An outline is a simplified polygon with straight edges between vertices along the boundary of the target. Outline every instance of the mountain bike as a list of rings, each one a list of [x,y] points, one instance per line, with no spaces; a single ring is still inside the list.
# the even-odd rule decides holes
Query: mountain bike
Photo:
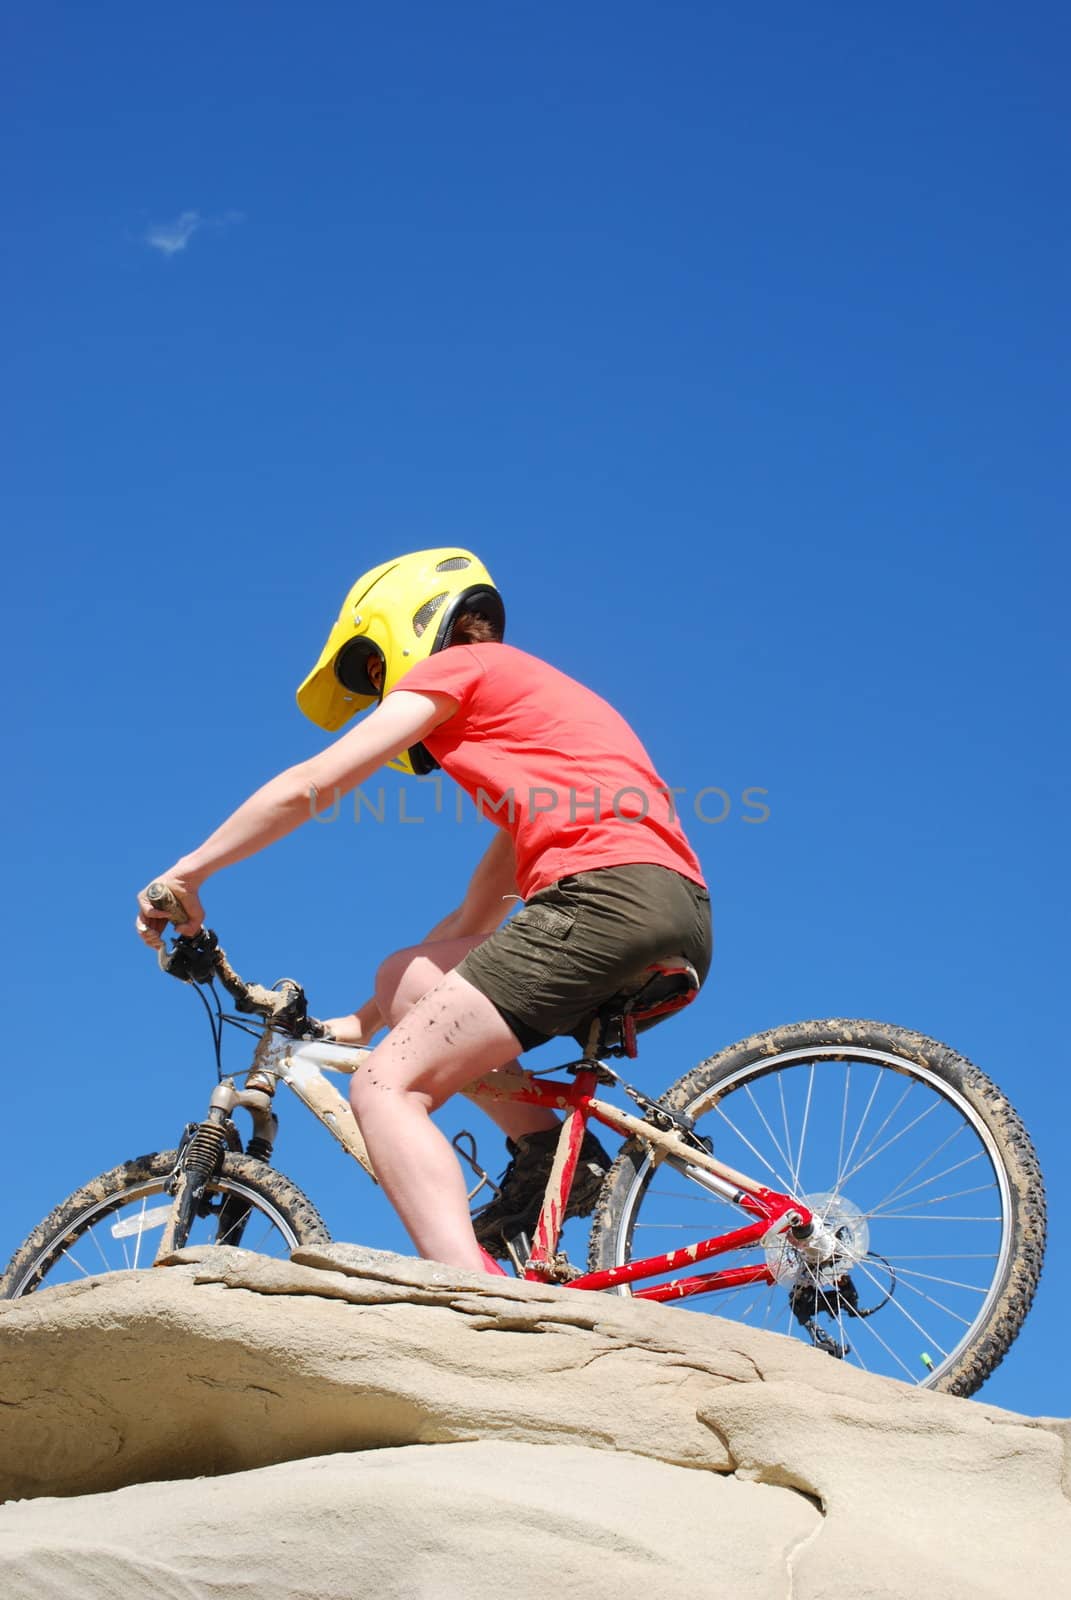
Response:
[[[610,1061],[636,1055],[637,1033],[690,1002],[699,988],[694,970],[672,958],[645,969],[597,1013],[582,1056],[553,1071],[523,1070],[511,1085],[483,1079],[466,1091],[473,1100],[513,1099],[563,1112],[561,1133],[536,1232],[505,1241],[513,1269],[522,1278],[696,1308],[800,1338],[830,1357],[917,1385],[964,1396],[975,1392],[1006,1354],[1026,1317],[1040,1276],[1045,1237],[1045,1193],[1035,1151],[1018,1115],[991,1079],[945,1045],[897,1025],[842,1019],[811,1021],[764,1031],[716,1053],[655,1100],[623,1079]],[[54,1209],[15,1253],[0,1284],[0,1299],[75,1279],[162,1262],[187,1244],[229,1244],[278,1255],[331,1240],[313,1201],[270,1163],[278,1126],[273,1098],[286,1085],[369,1176],[375,1177],[353,1112],[326,1075],[359,1071],[369,1049],[339,1045],[309,1013],[303,987],[287,978],[269,989],[240,979],[210,929],[160,951],[163,969],[191,985],[205,1004],[213,1034],[217,1082],[202,1120],[187,1125],[176,1147],[130,1160],[92,1180]],[[602,1186],[590,1229],[586,1271],[561,1250],[563,1220],[587,1122],[595,1121],[624,1141]],[[248,1068],[223,1073],[223,1027],[250,1032],[257,1041]],[[459,1134],[453,1143],[478,1176],[475,1193],[492,1180],[479,1164],[471,1135]],[[178,924],[187,919],[166,885],[156,884],[149,897]],[[629,1111],[595,1094],[616,1087],[636,1108]],[[235,1119],[241,1110],[252,1129],[243,1144]]]

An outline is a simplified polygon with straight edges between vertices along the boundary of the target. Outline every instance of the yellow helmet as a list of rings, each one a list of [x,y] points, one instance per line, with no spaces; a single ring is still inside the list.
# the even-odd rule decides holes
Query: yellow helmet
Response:
[[[470,552],[453,547],[411,553],[377,566],[358,579],[349,592],[315,667],[297,690],[298,707],[313,723],[328,731],[337,731],[353,716],[382,699],[414,665],[449,645],[457,617],[465,610],[479,611],[501,631],[504,627],[504,604],[485,566]],[[420,774],[433,770],[437,765],[421,744],[389,762],[398,770]],[[382,689],[377,693],[368,676],[368,660],[378,654],[384,669]]]

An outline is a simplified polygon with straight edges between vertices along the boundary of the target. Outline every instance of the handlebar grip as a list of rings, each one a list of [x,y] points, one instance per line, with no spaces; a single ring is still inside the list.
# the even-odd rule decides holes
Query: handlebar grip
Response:
[[[157,913],[166,917],[176,926],[189,921],[189,916],[181,901],[167,882],[163,880],[156,880],[149,885],[145,892],[147,898]]]

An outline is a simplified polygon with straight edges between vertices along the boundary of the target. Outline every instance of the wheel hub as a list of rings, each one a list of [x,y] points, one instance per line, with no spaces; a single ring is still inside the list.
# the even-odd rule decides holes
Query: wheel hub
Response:
[[[813,1214],[815,1230],[810,1239],[798,1243],[783,1232],[770,1237],[764,1246],[768,1269],[776,1282],[791,1285],[803,1279],[810,1283],[832,1283],[865,1258],[869,1251],[869,1229],[865,1216],[849,1199],[833,1192],[823,1192],[803,1196],[802,1201]]]

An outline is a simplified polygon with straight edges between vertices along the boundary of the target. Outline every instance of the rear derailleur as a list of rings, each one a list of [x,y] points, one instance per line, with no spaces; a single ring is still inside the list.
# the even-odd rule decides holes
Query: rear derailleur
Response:
[[[820,1312],[839,1324],[844,1314],[854,1317],[869,1315],[859,1307],[858,1292],[850,1274],[845,1274],[826,1285],[801,1282],[794,1284],[789,1296],[790,1307],[798,1322],[806,1329],[814,1346],[837,1359],[844,1359],[851,1351],[851,1345],[833,1338],[816,1320]]]

